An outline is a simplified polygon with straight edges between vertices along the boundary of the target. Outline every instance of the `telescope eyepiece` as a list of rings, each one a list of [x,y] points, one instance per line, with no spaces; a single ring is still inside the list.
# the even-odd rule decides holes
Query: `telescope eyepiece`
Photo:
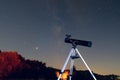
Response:
[[[66,34],[66,38],[70,38],[71,36],[72,35]]]

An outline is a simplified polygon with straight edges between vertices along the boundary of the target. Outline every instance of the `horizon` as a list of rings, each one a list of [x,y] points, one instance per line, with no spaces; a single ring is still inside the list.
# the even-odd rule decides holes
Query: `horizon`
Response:
[[[33,61],[31,60],[35,61],[33,60],[37,61],[42,62],[46,64],[46,67],[49,67],[61,70],[63,68],[59,69],[61,68],[57,68],[53,66],[47,66],[47,63],[45,62],[34,59],[29,59],[20,54],[19,52],[15,51],[4,51],[0,50],[0,53],[7,53],[5,52],[10,53],[17,53],[17,54],[22,56],[25,60],[29,60]],[[106,76],[107,75],[115,75],[120,76],[119,74],[107,73],[109,74],[102,74],[94,72],[93,73]],[[88,71],[88,69],[83,69],[81,70],[77,69],[75,65],[74,66],[77,71]],[[64,70],[70,70],[70,69],[67,65],[67,68]],[[69,66],[69,63],[68,64]],[[62,67],[63,67],[63,66],[62,65]]]
[[[19,1],[11,0],[7,0],[5,1],[0,1],[0,11],[1,9],[0,18],[0,50],[5,51],[3,50],[12,51],[16,51],[23,56],[28,59],[42,61],[47,63],[47,66],[54,67],[60,69],[62,69],[62,67],[69,52],[72,46],[69,44],[64,43],[64,39],[66,34],[71,34],[73,39],[74,38],[76,39],[92,41],[93,44],[91,48],[80,46],[77,47],[81,54],[92,71],[99,74],[110,74],[108,73],[119,75],[120,73],[120,69],[119,71],[120,65],[120,50],[119,46],[120,36],[120,4],[119,6],[120,1],[108,0],[100,0],[98,1],[94,0],[88,1],[90,0],[65,0],[67,1],[61,0],[51,0],[53,1],[45,0],[28,0],[30,1],[24,0],[26,1],[18,0]],[[80,59],[79,59],[75,61],[75,65],[77,70],[85,70],[86,68]],[[69,65],[70,64],[68,64],[67,69]]]
[[[2,50],[0,50],[0,53],[2,56],[0,56],[6,58],[6,56],[9,56],[9,59],[10,59],[10,56],[12,58],[12,56],[14,56],[15,57],[16,56],[17,57],[17,56],[21,56],[24,59],[24,61],[27,61],[28,60],[28,61],[36,61],[36,62],[39,62],[45,64],[46,68],[53,68],[53,69],[62,70],[58,68],[52,67],[51,66],[47,66],[47,63],[43,61],[36,60],[34,59],[35,60],[27,59],[16,51],[2,51]],[[94,74],[102,75],[102,76],[107,76],[107,75],[114,75],[119,77],[120,75],[117,75],[117,74],[112,74],[112,73],[109,73],[109,74],[99,74],[99,73],[93,72]],[[90,74],[89,70],[87,69],[86,70],[78,70],[78,69],[76,69],[76,67],[74,65],[75,71],[88,71],[89,73]],[[67,68],[65,69],[66,72],[67,70],[71,70]],[[15,58],[18,59],[18,60],[22,58]],[[11,66],[14,66],[14,65],[10,64]],[[13,54],[13,55],[9,55],[9,54]],[[12,62],[10,62],[11,64]],[[5,57],[4,56],[5,56]],[[32,65],[32,64],[31,65]],[[40,66],[39,66],[40,67]],[[59,73],[59,72],[58,72]]]

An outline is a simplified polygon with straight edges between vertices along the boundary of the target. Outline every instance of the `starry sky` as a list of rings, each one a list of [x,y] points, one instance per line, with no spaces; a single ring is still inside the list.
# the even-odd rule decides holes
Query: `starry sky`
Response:
[[[71,34],[73,38],[77,39],[86,40],[92,41],[93,44],[91,48],[80,46],[77,47],[80,52],[92,71],[99,74],[120,74],[120,20],[120,1],[118,0],[0,0],[0,49],[3,51],[16,51],[27,59],[37,60],[45,62],[47,66],[48,66],[56,68],[61,69],[70,50],[72,46],[69,44],[64,43],[64,39],[66,34]],[[75,65],[77,70],[85,70],[86,68],[82,62],[81,59],[77,59],[76,61],[75,59]],[[68,64],[67,69],[69,65],[70,64]]]

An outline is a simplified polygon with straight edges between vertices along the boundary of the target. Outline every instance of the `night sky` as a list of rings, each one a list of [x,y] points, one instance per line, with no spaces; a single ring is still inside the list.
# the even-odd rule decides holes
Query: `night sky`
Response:
[[[93,44],[91,48],[80,46],[78,46],[78,49],[89,66],[95,73],[102,74],[120,74],[120,20],[120,0],[0,0],[0,49],[3,51],[16,51],[23,56],[28,59],[37,60],[45,62],[47,66],[50,66],[56,68],[61,69],[69,52],[71,48],[71,45],[69,44],[64,43],[65,34],[70,34],[74,37],[73,38],[92,41]],[[80,59],[79,59],[75,61],[75,65],[77,70],[85,70],[86,68]]]

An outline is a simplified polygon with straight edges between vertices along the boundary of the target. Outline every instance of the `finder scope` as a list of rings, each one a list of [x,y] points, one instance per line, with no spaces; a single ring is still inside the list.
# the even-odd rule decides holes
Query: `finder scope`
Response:
[[[77,45],[86,46],[87,47],[91,47],[92,46],[92,42],[90,41],[80,40],[76,39],[72,39],[71,36],[72,35],[67,35],[66,34],[65,43],[69,43],[76,46]]]

